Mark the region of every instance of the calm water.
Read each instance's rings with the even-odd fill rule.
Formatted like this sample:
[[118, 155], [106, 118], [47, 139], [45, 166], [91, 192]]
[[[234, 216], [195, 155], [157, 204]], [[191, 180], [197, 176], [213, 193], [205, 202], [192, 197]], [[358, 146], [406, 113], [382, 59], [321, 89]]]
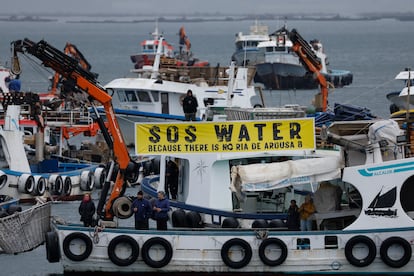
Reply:
[[[402, 90], [402, 82], [393, 79], [397, 73], [407, 67], [414, 67], [414, 37], [412, 33], [414, 22], [402, 22], [391, 20], [355, 22], [294, 21], [288, 22], [288, 28], [296, 28], [303, 37], [308, 40], [316, 38], [320, 39], [329, 58], [331, 68], [350, 70], [354, 75], [354, 80], [351, 86], [333, 91], [328, 98], [330, 103], [340, 102], [368, 107], [377, 115], [386, 118], [389, 114], [389, 104], [385, 96], [390, 91]], [[10, 42], [19, 39], [28, 38], [34, 41], [44, 39], [55, 47], [62, 49], [67, 41], [76, 45], [92, 65], [92, 71], [99, 73], [100, 84], [105, 84], [114, 78], [126, 76], [132, 67], [129, 56], [138, 51], [140, 41], [147, 38], [154, 29], [155, 23], [119, 24], [103, 24], [67, 23], [63, 20], [57, 22], [46, 23], [20, 22], [0, 22], [0, 61], [4, 64], [10, 60]], [[186, 23], [185, 27], [190, 40], [194, 54], [202, 59], [209, 60], [212, 65], [219, 63], [224, 66], [228, 65], [234, 48], [235, 34], [240, 31], [247, 33], [252, 22], [234, 22]], [[0, 255], [1, 275], [40, 275], [63, 274], [60, 264], [49, 264], [46, 259], [45, 250], [43, 246], [31, 252], [17, 255]], [[48, 77], [52, 74], [33, 67], [31, 60], [24, 59], [22, 63], [22, 91], [46, 91], [48, 83]], [[266, 104], [276, 106], [287, 103], [310, 104], [312, 97], [317, 91], [265, 91]], [[53, 213], [73, 221], [78, 221], [77, 212], [78, 202], [53, 205]], [[178, 23], [163, 23], [158, 26], [169, 42], [177, 46], [178, 42], [178, 31], [182, 24]], [[274, 21], [265, 21], [271, 32], [281, 27], [282, 22]]]

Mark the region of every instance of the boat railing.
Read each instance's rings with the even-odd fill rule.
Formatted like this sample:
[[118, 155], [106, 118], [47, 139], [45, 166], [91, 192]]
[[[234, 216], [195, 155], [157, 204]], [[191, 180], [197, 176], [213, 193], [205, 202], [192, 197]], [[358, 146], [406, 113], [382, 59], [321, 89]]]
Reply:
[[92, 124], [93, 120], [89, 111], [81, 110], [65, 110], [63, 111], [50, 111], [44, 112], [43, 116], [45, 121], [48, 124], [56, 124], [73, 125], [77, 125]]
[[301, 118], [306, 117], [306, 113], [304, 109], [299, 106], [288, 106], [284, 107], [260, 108], [246, 108], [230, 107], [223, 109], [227, 117], [227, 120], [266, 120], [270, 119], [293, 118]]

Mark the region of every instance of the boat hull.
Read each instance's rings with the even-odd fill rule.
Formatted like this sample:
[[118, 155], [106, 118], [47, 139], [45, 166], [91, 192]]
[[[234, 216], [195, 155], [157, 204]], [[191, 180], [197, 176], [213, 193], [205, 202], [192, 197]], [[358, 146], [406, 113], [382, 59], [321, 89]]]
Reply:
[[312, 89], [317, 88], [318, 85], [314, 78], [312, 74], [306, 72], [306, 70], [300, 65], [291, 64], [275, 63], [262, 63], [256, 65], [257, 71], [256, 70], [255, 82], [259, 82], [264, 84], [266, 88], [276, 90], [301, 89]]
[[[403, 262], [399, 263], [390, 260], [392, 254], [396, 254], [392, 245], [397, 245], [400, 240], [394, 237], [399, 237], [403, 240], [411, 240], [414, 235], [414, 227], [395, 230], [345, 231], [312, 231], [308, 232], [282, 231], [275, 229], [186, 229], [162, 231], [152, 230], [141, 231], [129, 228], [101, 229], [94, 233], [98, 238], [92, 243], [90, 236], [91, 230], [77, 225], [57, 225], [58, 242], [53, 246], [61, 251], [61, 260], [65, 272], [89, 272], [144, 273], [171, 273], [175, 272], [196, 273], [277, 273], [338, 274], [351, 273], [400, 274], [414, 271], [414, 262], [411, 258], [411, 245], [404, 248]], [[83, 255], [84, 260], [75, 260], [73, 254]], [[388, 249], [387, 253], [380, 253], [380, 247]], [[364, 250], [368, 257], [360, 257]], [[85, 253], [85, 240], [87, 245]]]
[[[257, 71], [255, 77], [255, 82], [263, 83], [266, 88], [276, 90], [303, 89], [313, 89], [317, 88], [319, 84], [312, 74], [307, 72], [302, 65], [281, 63], [262, 63], [256, 65]], [[337, 88], [349, 85], [353, 82], [353, 76], [351, 72], [344, 70], [331, 70], [327, 73], [323, 73], [327, 81]]]

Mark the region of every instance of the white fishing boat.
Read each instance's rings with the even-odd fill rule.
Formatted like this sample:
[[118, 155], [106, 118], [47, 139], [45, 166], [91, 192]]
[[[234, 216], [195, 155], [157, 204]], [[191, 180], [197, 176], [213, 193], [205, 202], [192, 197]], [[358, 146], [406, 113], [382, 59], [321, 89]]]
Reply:
[[[217, 67], [192, 67], [163, 69], [159, 67], [160, 56], [159, 52], [152, 67], [147, 70], [138, 70], [138, 76], [116, 79], [106, 84], [105, 88], [112, 97], [112, 103], [124, 137], [125, 142], [129, 145], [134, 145], [134, 139], [133, 126], [135, 122], [158, 121], [185, 121], [182, 105], [182, 101], [189, 89], [198, 100], [197, 120], [211, 120], [211, 116], [206, 110], [213, 108], [220, 109], [230, 106], [234, 106], [246, 108], [263, 105], [257, 93], [256, 89], [251, 83], [254, 74], [254, 70], [243, 67], [236, 68], [233, 63], [229, 68]], [[159, 44], [163, 41], [161, 36]]]
[[[49, 233], [48, 252], [50, 262], [62, 262], [65, 272], [84, 272], [89, 271], [135, 273], [183, 273], [289, 273], [335, 274], [358, 273], [393, 274], [410, 273], [414, 268], [412, 256], [412, 241], [414, 233], [413, 206], [410, 199], [414, 159], [405, 155], [406, 144], [400, 135], [404, 133], [394, 120], [334, 123], [327, 133], [328, 141], [336, 143], [340, 148], [340, 153], [333, 151], [331, 156], [317, 157], [319, 150], [281, 150], [274, 155], [297, 157], [287, 161], [275, 160], [264, 165], [260, 160], [272, 161], [273, 153], [269, 150], [266, 158], [256, 159], [254, 153], [240, 154], [239, 162], [256, 160], [256, 164], [230, 166], [227, 160], [230, 154], [235, 158], [238, 154], [226, 152], [210, 153], [166, 153], [165, 157], [178, 159], [180, 165], [182, 180], [177, 202], [171, 201], [174, 208], [188, 208], [192, 211], [184, 211], [184, 220], [195, 224], [183, 224], [165, 231], [149, 230], [142, 231], [123, 227], [95, 229], [93, 241], [89, 234], [91, 230], [76, 224], [54, 224], [55, 231]], [[313, 216], [315, 221], [312, 231], [288, 231], [282, 222], [285, 208], [280, 198], [295, 194], [286, 187], [308, 186], [305, 190], [314, 194], [315, 205], [319, 208]], [[318, 190], [312, 190], [310, 182], [316, 184], [328, 180], [333, 185], [339, 185], [343, 190], [339, 208], [330, 191], [317, 184]], [[271, 122], [266, 121], [244, 122], [248, 130], [255, 129], [248, 124], [263, 124], [263, 134], [266, 138], [268, 124], [300, 123], [305, 128], [305, 121], [292, 120]], [[265, 196], [259, 200], [258, 193], [272, 191], [271, 195], [278, 195], [279, 200], [267, 206], [274, 209], [258, 209], [259, 204], [267, 204]], [[209, 146], [219, 143], [219, 150], [227, 149], [233, 141], [221, 144], [210, 136]], [[249, 147], [270, 143], [270, 139], [258, 140], [244, 143]], [[208, 123], [193, 123], [202, 132], [209, 127]], [[173, 224], [183, 220], [173, 211], [171, 220]], [[224, 223], [231, 216], [238, 222], [251, 222], [234, 224]], [[234, 204], [242, 198], [245, 202], [236, 209]], [[163, 189], [161, 176], [158, 189]], [[239, 189], [231, 183], [240, 183]], [[297, 144], [298, 140], [293, 138], [292, 143]], [[233, 123], [235, 129], [241, 126]], [[165, 144], [166, 140], [161, 139], [160, 143]]]
[[[29, 100], [31, 93], [21, 93], [16, 94], [10, 93], [3, 94], [2, 105], [6, 108], [4, 119], [0, 120], [1, 124], [0, 133], [1, 148], [0, 169], [0, 193], [14, 198], [18, 198], [21, 202], [32, 201], [40, 195], [51, 199], [70, 200], [80, 199], [84, 193], [92, 191], [96, 183], [97, 187], [102, 183], [104, 175], [104, 168], [97, 163], [87, 162], [74, 158], [65, 158], [59, 151], [59, 144], [51, 145], [51, 130], [70, 128], [78, 127], [74, 122], [79, 121], [81, 117], [77, 118], [74, 112], [71, 121], [60, 112], [60, 120], [53, 121], [52, 117], [31, 117], [34, 113], [33, 106], [28, 100], [25, 104], [18, 104], [16, 98]], [[78, 124], [79, 129], [83, 127]]]
[[[137, 153], [156, 153], [162, 156], [171, 155], [192, 161], [188, 166], [197, 170], [187, 172], [182, 181], [199, 180], [189, 184], [188, 194], [179, 195], [178, 200], [186, 203], [188, 198], [198, 198], [201, 205], [208, 204], [210, 209], [222, 209], [230, 207], [228, 202], [249, 201], [242, 194], [252, 191], [272, 191], [300, 185], [310, 187], [309, 183], [319, 184], [314, 194], [316, 211], [313, 215], [316, 224], [310, 231], [289, 231], [280, 224], [272, 227], [257, 223], [249, 225], [228, 225], [223, 229], [218, 222], [225, 214], [209, 215], [212, 224], [204, 224], [207, 219], [202, 214], [206, 208], [199, 209], [200, 220], [196, 227], [175, 227], [165, 231], [149, 230], [135, 230], [130, 227], [118, 227], [118, 220], [131, 215], [131, 201], [124, 195], [128, 179], [136, 173], [137, 166], [130, 158], [111, 105], [111, 98], [89, 73], [78, 66], [65, 66], [76, 62], [42, 40], [36, 43], [26, 39], [13, 42], [19, 52], [32, 54], [49, 66], [75, 81], [82, 91], [105, 106], [115, 157], [108, 172], [97, 208], [100, 217], [99, 226], [93, 229], [76, 224], [53, 222], [53, 230], [46, 235], [47, 259], [51, 262], [61, 262], [65, 272], [162, 273], [245, 273], [268, 274], [282, 273], [337, 274], [375, 273], [385, 275], [413, 272], [412, 246], [414, 235], [413, 205], [411, 198], [414, 159], [408, 151], [410, 133], [405, 133], [395, 120], [333, 123], [322, 136], [328, 142], [338, 144], [339, 150], [330, 162], [321, 162], [320, 166], [310, 169], [308, 154], [312, 161], [323, 161], [327, 155], [317, 156], [319, 152], [315, 147], [314, 123], [312, 119], [271, 120], [227, 122], [193, 122], [160, 124], [152, 123], [136, 125]], [[300, 156], [299, 160], [266, 160], [261, 155], [259, 160], [271, 161], [269, 164], [253, 164], [254, 168], [235, 163], [231, 169], [221, 164], [228, 154], [234, 157], [240, 153], [240, 159], [250, 159], [250, 154], [272, 155], [273, 150], [282, 157]], [[330, 181], [329, 186], [341, 185], [342, 192], [339, 206], [333, 198], [338, 198], [338, 193], [332, 194], [320, 184]], [[204, 177], [206, 172], [217, 181], [208, 187], [200, 187], [208, 180]], [[231, 209], [228, 213], [236, 218], [240, 210]], [[198, 214], [190, 212], [191, 221]], [[184, 154], [193, 154], [192, 159]]]
[[[262, 83], [268, 88], [280, 90], [291, 89], [312, 89], [317, 87], [318, 83], [301, 62], [297, 55], [293, 53], [292, 48], [293, 44], [289, 37], [289, 32], [285, 26], [269, 35], [269, 40], [258, 43], [257, 47], [259, 51], [264, 57], [263, 62], [257, 63], [256, 66], [257, 71], [255, 80]], [[328, 67], [329, 64], [327, 56], [324, 52], [323, 46], [320, 40], [314, 39], [309, 42], [309, 49], [319, 58], [321, 65], [320, 71], [325, 77], [327, 81], [331, 83], [333, 87], [343, 87], [352, 83], [353, 76], [350, 71], [344, 70], [332, 69]]]

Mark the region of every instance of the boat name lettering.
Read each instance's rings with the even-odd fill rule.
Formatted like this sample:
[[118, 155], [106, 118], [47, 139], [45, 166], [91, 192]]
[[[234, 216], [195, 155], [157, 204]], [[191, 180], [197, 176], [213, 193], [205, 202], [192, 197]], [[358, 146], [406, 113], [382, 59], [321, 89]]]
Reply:
[[390, 174], [394, 173], [394, 169], [383, 169], [385, 170], [381, 170], [375, 171], [374, 170], [373, 175], [381, 175]]

